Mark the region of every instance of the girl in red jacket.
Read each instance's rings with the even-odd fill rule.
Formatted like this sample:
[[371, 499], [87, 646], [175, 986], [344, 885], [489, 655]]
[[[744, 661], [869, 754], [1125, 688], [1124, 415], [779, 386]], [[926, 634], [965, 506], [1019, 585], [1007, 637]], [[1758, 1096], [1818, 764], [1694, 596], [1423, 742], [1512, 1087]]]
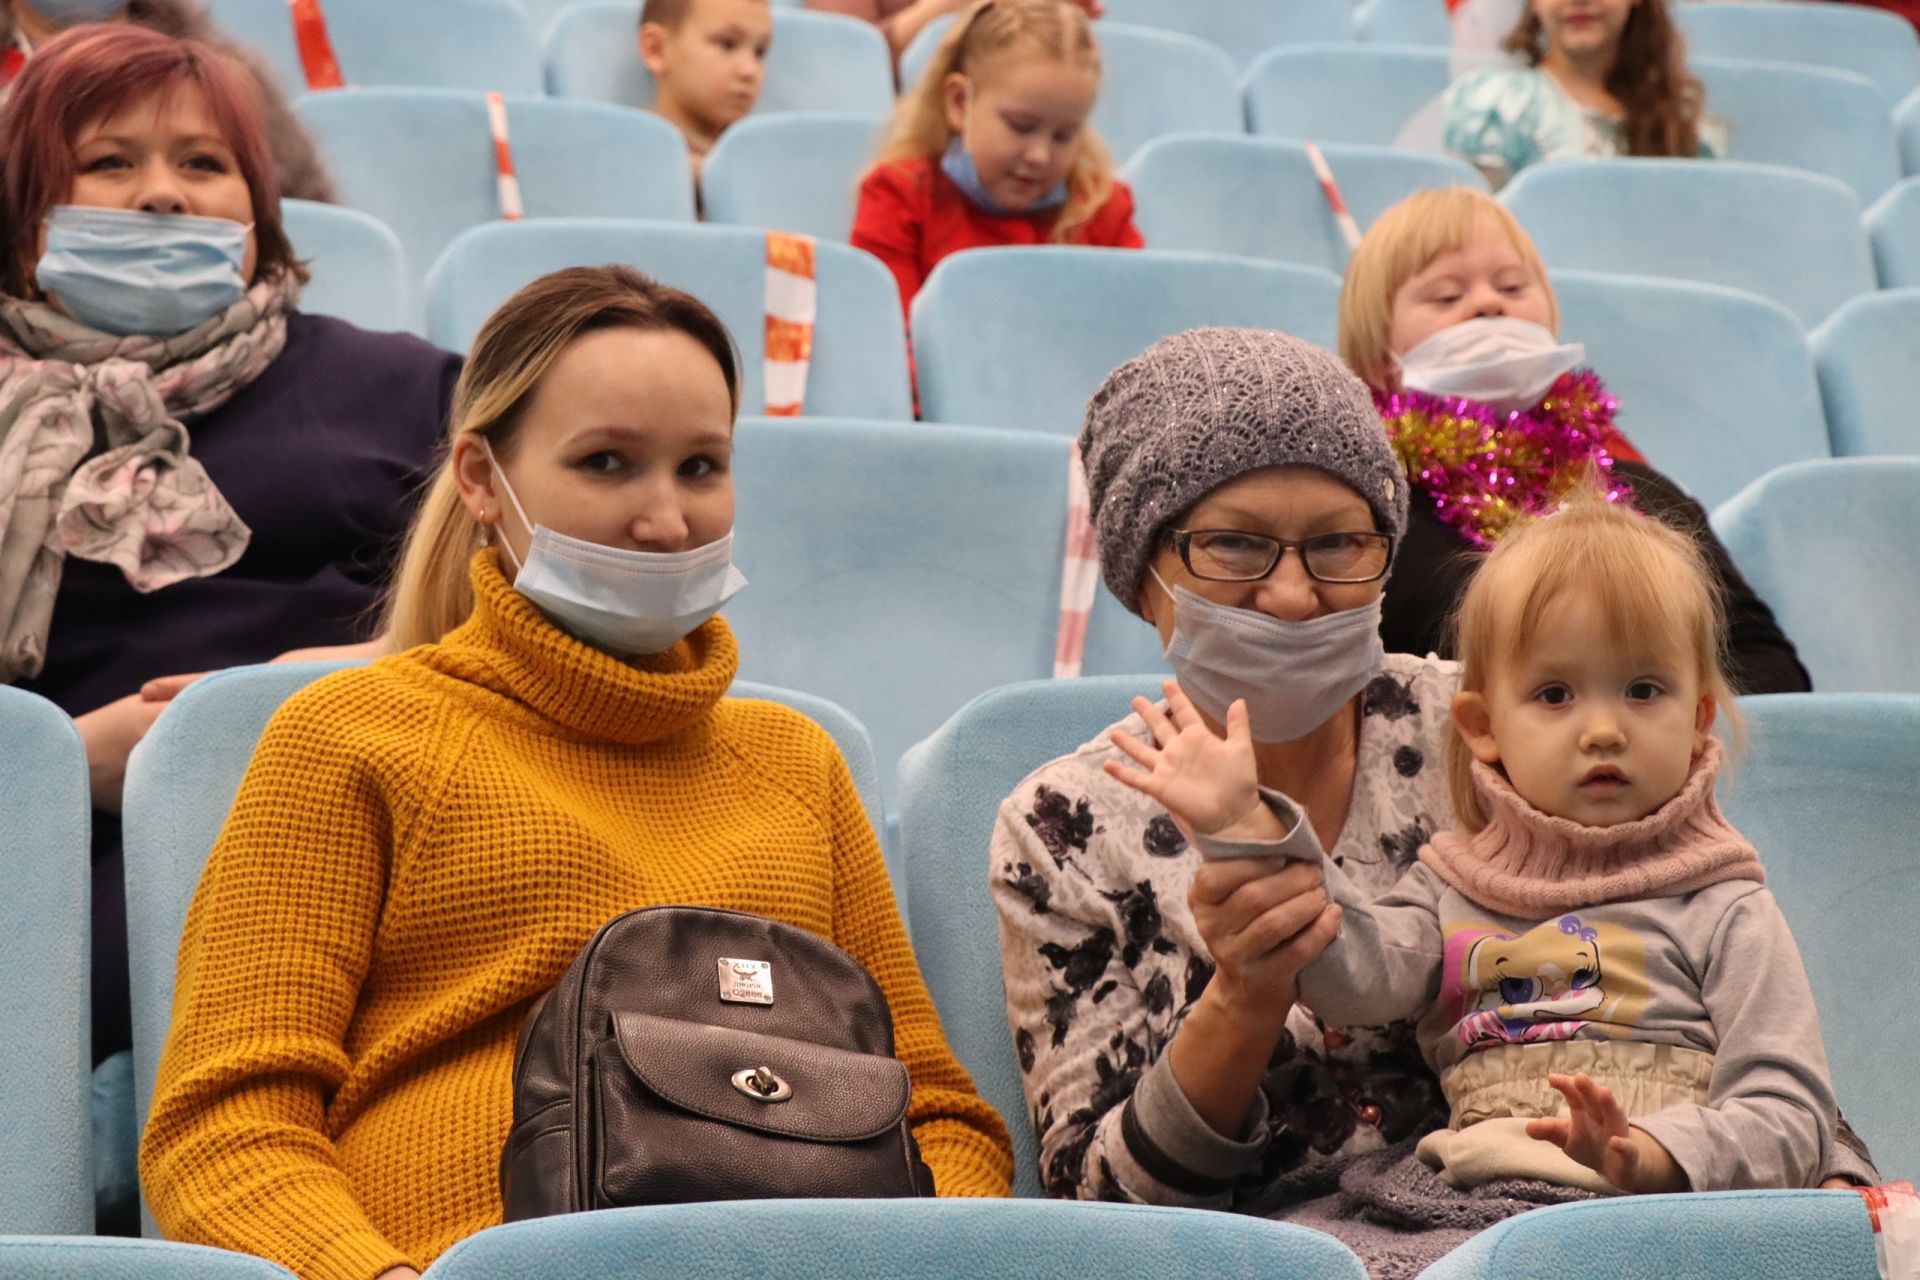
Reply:
[[876, 164], [863, 178], [851, 242], [879, 257], [894, 273], [906, 308], [938, 260], [961, 249], [1007, 245], [1062, 244], [1138, 248], [1144, 243], [1133, 225], [1131, 193], [1114, 179], [1109, 153], [1088, 122], [1098, 88], [1100, 55], [1084, 11], [1061, 0], [980, 0], [948, 31], [920, 83], [902, 98]]

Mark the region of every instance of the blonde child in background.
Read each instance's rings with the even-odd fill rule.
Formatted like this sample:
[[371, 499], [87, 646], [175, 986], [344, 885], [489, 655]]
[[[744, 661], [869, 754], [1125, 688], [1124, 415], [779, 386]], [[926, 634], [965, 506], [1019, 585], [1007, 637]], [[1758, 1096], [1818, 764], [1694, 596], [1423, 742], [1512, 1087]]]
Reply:
[[657, 84], [653, 110], [681, 131], [692, 157], [694, 177], [698, 181], [704, 160], [721, 133], [751, 111], [761, 94], [766, 60], [772, 41], [772, 18], [767, 0], [644, 0], [638, 41], [640, 57]]
[[1244, 707], [1229, 711], [1226, 738], [1215, 736], [1176, 689], [1168, 714], [1136, 701], [1161, 747], [1114, 735], [1142, 772], [1113, 761], [1108, 770], [1168, 807], [1210, 858], [1293, 857], [1321, 863], [1326, 894], [1342, 911], [1337, 939], [1300, 973], [1300, 1000], [1333, 1025], [1377, 1025], [1420, 1014], [1419, 1043], [1451, 1105], [1451, 1126], [1421, 1140], [1418, 1155], [1460, 1189], [1519, 1179], [1607, 1194], [1814, 1186], [1837, 1116], [1811, 991], [1796, 946], [1751, 845], [1723, 819], [1713, 795], [1724, 752], [1711, 733], [1717, 715], [1737, 716], [1720, 662], [1720, 605], [1695, 545], [1681, 534], [1611, 502], [1589, 484], [1556, 513], [1507, 534], [1477, 573], [1460, 610], [1461, 689], [1451, 707], [1458, 734], [1447, 764], [1464, 833], [1439, 833], [1392, 892], [1369, 905], [1322, 849], [1292, 800], [1259, 788]]
[[1694, 538], [1717, 583], [1728, 614], [1729, 675], [1740, 694], [1806, 691], [1810, 683], [1791, 642], [1712, 532], [1701, 505], [1639, 452], [1614, 425], [1619, 405], [1577, 341], [1563, 341], [1555, 291], [1534, 243], [1508, 210], [1484, 192], [1458, 188], [1420, 192], [1392, 207], [1371, 226], [1348, 266], [1339, 311], [1339, 353], [1369, 388], [1406, 473], [1412, 504], [1383, 603], [1382, 637], [1389, 652], [1453, 656], [1450, 623], [1476, 563], [1473, 553], [1491, 547], [1511, 520], [1550, 509], [1595, 466], [1604, 472], [1616, 496]]
[[1143, 242], [1132, 221], [1132, 194], [1113, 177], [1111, 158], [1088, 122], [1099, 86], [1100, 54], [1083, 10], [1060, 0], [980, 0], [948, 31], [921, 81], [903, 96], [877, 160], [861, 183], [851, 243], [880, 257], [897, 279], [904, 309], [940, 259], [960, 250], [987, 246], [1061, 244], [1138, 248]]

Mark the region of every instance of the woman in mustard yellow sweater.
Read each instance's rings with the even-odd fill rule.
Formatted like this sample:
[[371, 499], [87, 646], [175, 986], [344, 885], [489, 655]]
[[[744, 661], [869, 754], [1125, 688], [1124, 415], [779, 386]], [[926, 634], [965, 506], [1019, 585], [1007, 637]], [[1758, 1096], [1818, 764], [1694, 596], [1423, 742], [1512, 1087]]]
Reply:
[[140, 1159], [144, 1193], [167, 1236], [266, 1256], [309, 1280], [398, 1280], [502, 1216], [496, 1165], [509, 1127], [514, 1039], [531, 1001], [554, 985], [596, 928], [620, 911], [681, 902], [750, 911], [817, 932], [859, 957], [887, 993], [914, 1093], [909, 1119], [942, 1195], [1005, 1195], [1012, 1167], [1006, 1130], [949, 1051], [904, 932], [874, 835], [838, 750], [818, 726], [781, 706], [725, 699], [738, 663], [734, 637], [715, 611], [742, 582], [729, 563], [734, 501], [729, 459], [739, 387], [730, 337], [703, 304], [621, 267], [556, 272], [512, 297], [479, 333], [456, 395], [451, 451], [412, 531], [388, 615], [395, 655], [321, 680], [290, 700], [268, 726], [186, 917], [174, 1011]]

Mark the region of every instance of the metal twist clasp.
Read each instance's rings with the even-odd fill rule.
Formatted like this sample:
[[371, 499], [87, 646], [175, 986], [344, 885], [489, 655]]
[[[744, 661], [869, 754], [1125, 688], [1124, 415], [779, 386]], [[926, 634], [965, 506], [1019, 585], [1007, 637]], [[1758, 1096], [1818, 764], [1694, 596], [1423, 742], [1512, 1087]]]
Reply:
[[788, 1083], [766, 1066], [741, 1069], [731, 1076], [731, 1083], [740, 1093], [758, 1102], [767, 1103], [783, 1102], [792, 1096], [792, 1090]]

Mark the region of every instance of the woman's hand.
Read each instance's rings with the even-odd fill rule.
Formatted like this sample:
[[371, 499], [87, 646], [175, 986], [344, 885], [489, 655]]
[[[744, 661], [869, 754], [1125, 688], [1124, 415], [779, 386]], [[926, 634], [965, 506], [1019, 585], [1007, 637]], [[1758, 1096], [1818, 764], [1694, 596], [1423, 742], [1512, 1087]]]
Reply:
[[87, 758], [91, 798], [94, 808], [114, 813], [120, 812], [127, 762], [132, 750], [145, 735], [166, 706], [165, 700], [150, 700], [136, 692], [76, 718], [75, 723], [81, 734]]
[[1531, 1120], [1525, 1128], [1529, 1137], [1558, 1144], [1572, 1159], [1600, 1173], [1613, 1186], [1626, 1193], [1680, 1192], [1689, 1189], [1686, 1177], [1663, 1146], [1647, 1132], [1632, 1125], [1611, 1090], [1582, 1073], [1572, 1076], [1549, 1074], [1548, 1083], [1568, 1099], [1569, 1116]]
[[1228, 710], [1225, 737], [1218, 735], [1208, 726], [1174, 679], [1162, 684], [1169, 705], [1166, 713], [1144, 698], [1135, 698], [1132, 704], [1153, 737], [1150, 743], [1115, 730], [1111, 742], [1140, 767], [1133, 769], [1115, 760], [1105, 763], [1108, 775], [1155, 800], [1190, 831], [1227, 839], [1281, 839], [1288, 833], [1262, 801], [1245, 702], [1237, 699]]
[[402, 1266], [392, 1268], [380, 1274], [374, 1280], [421, 1280], [421, 1273], [411, 1267]]

